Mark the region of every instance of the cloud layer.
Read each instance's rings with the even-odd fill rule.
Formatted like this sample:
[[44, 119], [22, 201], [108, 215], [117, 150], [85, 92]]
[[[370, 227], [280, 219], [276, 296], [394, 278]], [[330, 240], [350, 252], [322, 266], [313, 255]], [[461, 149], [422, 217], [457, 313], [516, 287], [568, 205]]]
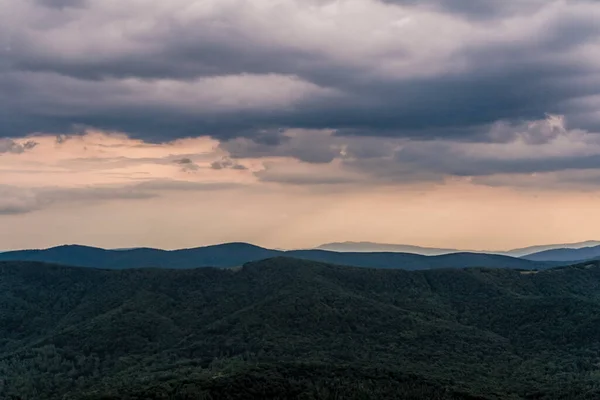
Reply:
[[267, 128], [335, 129], [339, 134], [428, 138], [450, 137], [460, 140], [482, 140], [481, 128], [499, 121], [537, 120], [549, 113], [563, 114], [578, 127], [593, 130], [600, 121], [595, 110], [589, 110], [588, 97], [598, 95], [600, 60], [599, 3], [582, 0], [568, 1], [509, 0], [502, 2], [430, 1], [320, 0], [227, 0], [195, 2], [191, 0], [174, 0], [164, 4], [133, 1], [75, 0], [64, 1], [2, 0], [14, 13], [5, 13], [0, 29], [4, 39], [0, 75], [0, 100], [7, 107], [1, 117], [3, 135], [14, 137], [37, 131], [66, 132], [82, 125], [125, 132], [147, 140], [166, 141], [182, 137], [208, 135], [219, 138], [252, 137]]

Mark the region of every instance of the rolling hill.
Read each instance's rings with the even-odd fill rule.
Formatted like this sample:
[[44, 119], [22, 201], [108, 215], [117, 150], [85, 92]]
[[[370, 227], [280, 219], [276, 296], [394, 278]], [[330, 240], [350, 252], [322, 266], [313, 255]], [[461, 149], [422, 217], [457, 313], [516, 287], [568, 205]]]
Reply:
[[40, 250], [25, 250], [2, 253], [0, 255], [0, 261], [35, 261], [78, 266], [111, 269], [142, 268], [157, 267], [173, 269], [184, 269], [211, 266], [218, 267], [226, 267], [239, 266], [247, 262], [279, 256], [281, 252], [262, 248], [244, 243], [228, 243], [220, 245], [170, 251], [150, 248], [142, 248], [109, 250], [87, 246], [73, 245], [66, 245]]
[[61, 246], [43, 250], [25, 250], [0, 253], [0, 261], [34, 261], [88, 267], [111, 269], [143, 268], [152, 267], [174, 269], [185, 269], [212, 266], [217, 267], [231, 267], [240, 266], [245, 263], [274, 257], [283, 256], [350, 266], [384, 268], [397, 268], [409, 270], [417, 270], [437, 268], [452, 268], [479, 267], [523, 269], [541, 269], [549, 267], [546, 263], [497, 255], [473, 253], [458, 253], [436, 256], [425, 256], [413, 254], [392, 252], [384, 253], [347, 253], [318, 250], [305, 250], [283, 251], [267, 249], [245, 243], [228, 243], [219, 245], [169, 251], [147, 248], [108, 250], [85, 246], [71, 245]]
[[527, 255], [521, 258], [533, 261], [542, 261], [540, 262], [548, 261], [569, 262], [573, 262], [590, 259], [600, 258], [600, 246], [592, 246], [576, 249], [564, 248], [548, 250]]
[[141, 269], [113, 270], [67, 267], [31, 262], [0, 262], [0, 398], [25, 400], [282, 399], [498, 399], [595, 399], [600, 397], [600, 295], [600, 262], [536, 272], [481, 268], [410, 271], [344, 267], [297, 259], [273, 258], [234, 269], [203, 268], [186, 270]]

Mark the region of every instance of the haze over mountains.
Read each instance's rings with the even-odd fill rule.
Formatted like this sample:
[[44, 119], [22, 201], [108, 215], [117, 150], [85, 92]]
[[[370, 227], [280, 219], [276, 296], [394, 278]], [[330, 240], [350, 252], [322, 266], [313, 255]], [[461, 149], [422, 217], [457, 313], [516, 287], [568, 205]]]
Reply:
[[468, 250], [464, 250], [444, 248], [434, 248], [418, 246], [397, 244], [391, 244], [368, 242], [337, 242], [324, 244], [316, 248], [318, 249], [341, 252], [400, 252], [427, 255], [438, 255], [461, 252], [494, 254], [498, 254], [516, 257], [520, 257], [543, 251], [555, 249], [578, 249], [586, 247], [600, 246], [600, 241], [589, 240], [583, 242], [559, 244], [540, 245], [514, 249], [505, 251], [496, 251], [492, 250], [486, 251]]
[[219, 245], [169, 251], [147, 248], [109, 250], [85, 246], [70, 245], [41, 250], [28, 250], [8, 252], [0, 254], [0, 261], [34, 261], [88, 267], [111, 269], [150, 268], [185, 269], [203, 267], [236, 267], [248, 262], [283, 256], [342, 265], [362, 267], [403, 269], [408, 270], [418, 270], [442, 268], [457, 268], [480, 267], [520, 269], [544, 269], [557, 264], [492, 254], [474, 253], [455, 253], [436, 256], [427, 256], [407, 253], [389, 252], [366, 253], [338, 252], [319, 250], [304, 250], [282, 251], [268, 249], [245, 243], [227, 243]]
[[600, 246], [592, 246], [590, 247], [585, 247], [577, 249], [562, 248], [558, 249], [552, 249], [528, 255], [522, 258], [535, 261], [550, 261], [548, 260], [563, 262], [575, 261], [582, 260], [600, 258]]
[[[502, 254], [479, 252], [459, 252], [449, 249], [435, 249], [412, 246], [376, 244], [363, 242], [359, 243], [343, 243], [320, 246], [337, 250], [310, 249], [306, 250], [281, 250], [269, 249], [246, 243], [232, 243], [177, 250], [165, 250], [149, 248], [132, 248], [104, 249], [87, 246], [67, 245], [39, 250], [23, 250], [0, 253], [0, 261], [35, 261], [89, 267], [111, 269], [145, 268], [152, 267], [156, 268], [185, 269], [203, 267], [236, 267], [248, 262], [283, 256], [349, 266], [413, 270], [480, 267], [522, 269], [543, 269], [589, 259], [600, 258], [600, 246], [581, 247], [598, 242], [589, 241], [574, 244], [538, 246], [512, 250]], [[553, 249], [534, 253], [529, 251], [552, 248]], [[358, 246], [357, 252], [344, 251]], [[368, 252], [367, 249], [379, 249], [384, 251]], [[554, 248], [558, 246], [569, 246], [573, 248]], [[518, 257], [522, 252], [528, 255]]]

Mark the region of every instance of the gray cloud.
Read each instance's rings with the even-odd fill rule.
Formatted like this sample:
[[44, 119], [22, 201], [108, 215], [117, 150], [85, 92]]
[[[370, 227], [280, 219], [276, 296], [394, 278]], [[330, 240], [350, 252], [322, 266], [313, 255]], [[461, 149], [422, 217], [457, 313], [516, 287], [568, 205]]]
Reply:
[[347, 184], [365, 183], [364, 177], [335, 168], [326, 168], [321, 164], [314, 164], [307, 168], [290, 168], [283, 164], [267, 162], [262, 170], [253, 173], [260, 181], [265, 182], [289, 185], [314, 186], [337, 186]]
[[37, 142], [31, 140], [20, 143], [15, 141], [11, 139], [4, 139], [0, 138], [0, 154], [5, 153], [20, 154], [37, 146]]
[[[497, 174], [527, 174], [553, 172], [571, 170], [600, 169], [600, 154], [584, 156], [579, 155], [546, 157], [542, 158], [527, 158], [529, 157], [497, 159], [490, 157], [479, 157], [475, 155], [469, 155], [451, 148], [444, 145], [434, 146], [416, 146], [409, 146], [396, 154], [395, 158], [391, 160], [377, 160], [383, 163], [382, 169], [386, 168], [400, 178], [402, 172], [406, 175], [417, 175], [417, 171], [429, 173], [433, 176], [457, 176], [461, 177], [486, 176]], [[356, 167], [369, 168], [366, 164], [359, 162]], [[379, 170], [378, 175], [382, 175]]]
[[192, 172], [196, 171], [200, 169], [200, 167], [196, 164], [189, 158], [182, 158], [174, 161], [174, 164], [175, 163], [181, 166], [181, 170], [184, 172]]
[[[597, 93], [597, 59], [577, 57], [577, 49], [598, 42], [597, 3], [577, 0], [566, 5], [550, 1], [396, 1], [392, 3], [410, 7], [390, 11], [383, 18], [376, 3], [370, 3], [373, 29], [403, 15], [420, 19], [419, 9], [434, 10], [437, 25], [429, 23], [407, 31], [425, 40], [425, 44], [386, 41], [360, 42], [370, 31], [352, 33], [343, 30], [336, 33], [339, 37], [313, 37], [304, 32], [298, 37], [281, 38], [277, 22], [251, 26], [253, 15], [269, 15], [269, 9], [222, 7], [223, 20], [209, 32], [212, 18], [190, 13], [190, 23], [183, 23], [175, 12], [190, 4], [182, 0], [154, 23], [154, 29], [143, 28], [154, 11], [137, 9], [134, 3], [123, 5], [122, 21], [111, 20], [109, 6], [99, 1], [89, 1], [86, 8], [58, 14], [41, 12], [42, 22], [51, 27], [61, 19], [70, 22], [56, 32], [31, 32], [24, 27], [37, 11], [23, 6], [23, 21], [11, 31], [11, 49], [0, 82], [12, 118], [2, 121], [5, 134], [13, 136], [36, 131], [66, 131], [77, 124], [124, 131], [151, 141], [207, 134], [226, 139], [239, 136], [256, 137], [269, 128], [290, 127], [314, 129], [333, 128], [344, 134], [423, 138], [453, 137], [457, 140], [482, 140], [478, 135], [482, 128], [499, 120], [538, 119], [546, 112], [563, 112], [565, 101]], [[159, 84], [181, 99], [192, 95], [174, 84], [199, 78], [241, 74], [294, 76], [319, 88], [332, 88], [340, 95], [334, 99], [311, 92], [292, 107], [264, 106], [240, 110], [238, 104], [223, 107], [218, 114], [207, 113], [159, 96]], [[425, 29], [443, 29], [446, 25], [466, 32], [445, 38], [451, 51], [439, 58], [427, 59], [416, 46], [433, 49], [440, 45], [439, 32]], [[70, 30], [89, 23], [97, 24], [96, 33], [101, 36], [109, 24], [123, 27], [122, 36], [116, 41], [102, 39], [87, 31], [75, 35]], [[293, 14], [305, 11], [299, 2], [289, 0], [281, 10], [281, 20], [291, 22], [290, 30], [304, 26]], [[359, 40], [355, 53], [342, 54], [337, 50], [347, 40]], [[485, 25], [461, 22], [461, 15], [486, 19]], [[140, 31], [124, 29], [130, 21], [139, 23]], [[522, 18], [502, 27], [500, 21]], [[219, 101], [216, 97], [205, 99], [214, 105]], [[73, 5], [62, 0], [54, 5]], [[56, 47], [62, 45], [53, 52], [43, 46]]]
[[340, 177], [332, 176], [324, 176], [305, 174], [277, 174], [269, 172], [265, 170], [255, 173], [261, 182], [281, 183], [279, 184], [308, 186], [319, 185], [336, 185], [358, 183], [355, 179], [339, 176]]
[[471, 179], [471, 182], [476, 184], [495, 187], [505, 187], [509, 186], [525, 191], [537, 191], [541, 189], [556, 190], [571, 190], [596, 192], [600, 183], [600, 174], [598, 170], [568, 170], [548, 173], [539, 173], [516, 175], [499, 174], [487, 176], [478, 176]]
[[68, 141], [71, 137], [70, 135], [62, 134], [58, 134], [57, 136], [56, 134], [55, 140], [56, 144], [62, 144]]
[[237, 188], [241, 186], [240, 184], [228, 182], [197, 182], [187, 181], [165, 180], [151, 180], [134, 185], [133, 187], [138, 190], [153, 191], [159, 192], [160, 191], [202, 191], [223, 190], [227, 190]]
[[11, 215], [29, 212], [38, 208], [39, 206], [39, 202], [32, 191], [20, 188], [4, 185], [0, 185], [0, 215]]
[[221, 160], [212, 162], [211, 164], [211, 168], [215, 170], [228, 169], [242, 170], [246, 170], [247, 169], [244, 165], [240, 164], [236, 161], [228, 157], [223, 157]]
[[172, 192], [228, 190], [239, 187], [239, 184], [227, 183], [208, 183], [170, 180], [152, 180], [139, 183], [126, 185], [104, 185], [64, 188], [47, 187], [25, 188], [8, 185], [0, 185], [0, 215], [11, 215], [28, 213], [40, 210], [59, 204], [89, 204], [117, 200], [141, 200], [155, 198], [165, 193]]
[[35, 0], [40, 4], [47, 7], [52, 8], [56, 8], [60, 9], [70, 7], [82, 7], [86, 4], [86, 0]]
[[143, 199], [154, 197], [157, 195], [148, 192], [144, 192], [133, 186], [127, 187], [95, 187], [73, 188], [28, 188], [28, 189], [6, 185], [0, 185], [0, 192], [1, 196], [0, 203], [0, 214], [22, 214], [42, 209], [57, 203], [70, 202], [68, 203], [91, 202], [114, 200]]
[[[309, 184], [332, 184], [354, 182], [362, 185], [373, 183], [443, 182], [448, 177], [474, 178], [473, 183], [484, 183], [488, 177], [499, 175], [509, 176], [516, 175], [548, 174], [572, 171], [569, 180], [578, 175], [587, 176], [594, 170], [600, 171], [600, 135], [580, 130], [570, 130], [562, 117], [550, 115], [544, 120], [526, 121], [519, 124], [500, 122], [490, 127], [480, 135], [489, 138], [489, 142], [476, 142], [445, 140], [415, 140], [403, 138], [368, 138], [357, 136], [341, 136], [324, 131], [294, 131], [276, 145], [268, 146], [258, 145], [249, 139], [237, 139], [221, 146], [233, 154], [242, 157], [267, 157], [275, 155], [294, 158], [303, 162], [298, 164], [267, 163], [265, 169], [254, 174], [262, 181], [304, 185]], [[324, 149], [332, 149], [331, 157], [320, 160], [309, 157], [319, 153]], [[592, 180], [576, 180], [581, 184]], [[548, 180], [539, 180], [540, 184], [547, 184]], [[503, 182], [509, 181], [502, 177]]]
[[457, 14], [465, 17], [488, 20], [500, 17], [504, 17], [520, 13], [532, 13], [541, 8], [547, 0], [502, 1], [486, 0], [477, 1], [467, 0], [383, 0], [387, 3], [401, 5], [426, 7]]
[[[497, 182], [508, 183], [511, 177], [530, 182], [539, 178], [522, 179], [513, 177], [519, 175], [534, 177], [550, 174], [558, 178], [565, 177], [580, 186], [586, 183], [591, 184], [595, 181], [586, 178], [600, 170], [600, 136], [583, 131], [566, 129], [562, 117], [551, 116], [545, 120], [525, 122], [519, 125], [511, 124], [497, 124], [487, 135], [492, 138], [497, 134], [511, 139], [507, 141], [484, 143], [455, 142], [446, 140], [434, 141], [396, 141], [395, 145], [391, 142], [372, 142], [371, 152], [365, 153], [346, 151], [343, 160], [344, 167], [355, 171], [359, 171], [380, 180], [394, 182], [419, 181], [442, 181], [447, 177], [470, 177], [474, 183]], [[539, 184], [557, 186], [546, 178], [537, 180]]]
[[[235, 159], [262, 157], [291, 157], [310, 164], [327, 164], [339, 158], [344, 168], [388, 181], [440, 180], [449, 175], [468, 176], [539, 173], [600, 168], [597, 155], [577, 152], [536, 157], [535, 150], [565, 135], [561, 129], [538, 122], [548, 113], [565, 115], [571, 128], [600, 133], [600, 27], [600, 3], [592, 1], [576, 0], [570, 2], [533, 0], [480, 1], [452, 0], [397, 0], [338, 3], [333, 17], [323, 8], [333, 2], [284, 0], [276, 10], [261, 3], [208, 2], [205, 9], [187, 0], [177, 0], [160, 9], [125, 1], [116, 13], [111, 4], [98, 0], [39, 0], [19, 3], [15, 19], [0, 20], [0, 36], [8, 38], [0, 62], [0, 102], [6, 111], [0, 114], [0, 136], [17, 138], [34, 132], [79, 133], [87, 126], [124, 132], [152, 143], [210, 134], [231, 157], [211, 163], [211, 169], [245, 169]], [[532, 154], [505, 158], [473, 153], [471, 145], [490, 143], [506, 144], [524, 142]], [[157, 160], [102, 160], [103, 168], [143, 162], [174, 164], [188, 173], [200, 168], [189, 156]], [[305, 177], [279, 177], [267, 169], [256, 176], [265, 181], [305, 182]], [[22, 144], [7, 150], [14, 139], [0, 139], [0, 152], [27, 150]], [[359, 21], [353, 8], [358, 4], [362, 7]], [[69, 136], [57, 136], [60, 143]], [[35, 19], [37, 29], [29, 29]], [[322, 178], [332, 182], [342, 178]]]
[[232, 157], [238, 158], [283, 157], [292, 157], [310, 163], [329, 163], [340, 155], [341, 149], [339, 141], [332, 137], [330, 132], [326, 131], [292, 130], [287, 131], [282, 130], [270, 133], [266, 141], [261, 133], [257, 138], [238, 138], [220, 143], [220, 148], [229, 153]]
[[179, 165], [180, 167], [189, 171], [196, 170], [200, 168], [191, 158], [204, 159], [212, 156], [204, 155], [189, 154], [185, 155], [179, 154], [162, 157], [127, 157], [123, 156], [117, 157], [97, 157], [75, 158], [62, 161], [59, 165], [62, 167], [80, 171], [85, 170], [100, 170], [104, 171], [114, 169], [118, 169], [132, 166], [149, 164], [164, 165]]

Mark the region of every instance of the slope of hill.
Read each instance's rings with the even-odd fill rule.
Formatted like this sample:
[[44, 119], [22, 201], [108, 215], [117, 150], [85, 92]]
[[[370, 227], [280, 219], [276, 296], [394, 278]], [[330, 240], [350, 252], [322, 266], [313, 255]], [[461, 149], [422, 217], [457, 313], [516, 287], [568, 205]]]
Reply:
[[593, 246], [600, 246], [600, 241], [587, 241], [567, 244], [554, 244], [533, 246], [505, 251], [498, 251], [494, 250], [484, 251], [462, 250], [442, 248], [434, 248], [396, 244], [388, 244], [368, 242], [341, 242], [324, 244], [315, 249], [322, 250], [341, 252], [398, 252], [425, 255], [439, 255], [462, 252], [493, 254], [497, 254], [515, 257], [521, 257], [530, 254], [547, 250], [563, 248], [576, 249]]
[[600, 258], [600, 246], [595, 246], [591, 247], [587, 247], [576, 249], [565, 248], [549, 250], [531, 254], [530, 254], [521, 258], [534, 261], [548, 261], [571, 262], [596, 258]]
[[33, 261], [98, 268], [117, 269], [156, 267], [175, 269], [185, 269], [210, 266], [219, 267], [234, 267], [253, 261], [280, 256], [284, 256], [351, 266], [416, 270], [436, 268], [457, 268], [483, 266], [495, 268], [540, 269], [549, 267], [544, 263], [496, 255], [468, 253], [460, 253], [437, 256], [426, 256], [404, 253], [344, 253], [313, 250], [280, 251], [267, 249], [244, 243], [230, 243], [220, 245], [169, 251], [147, 248], [108, 250], [84, 246], [68, 245], [42, 250], [28, 250], [0, 253], [0, 261]]
[[0, 398], [28, 400], [71, 399], [421, 399], [595, 399], [600, 397], [600, 334], [600, 262], [537, 272], [491, 269], [409, 271], [342, 267], [295, 259], [277, 258], [247, 264], [240, 269], [146, 270], [104, 270], [55, 266], [36, 263], [0, 263]]

